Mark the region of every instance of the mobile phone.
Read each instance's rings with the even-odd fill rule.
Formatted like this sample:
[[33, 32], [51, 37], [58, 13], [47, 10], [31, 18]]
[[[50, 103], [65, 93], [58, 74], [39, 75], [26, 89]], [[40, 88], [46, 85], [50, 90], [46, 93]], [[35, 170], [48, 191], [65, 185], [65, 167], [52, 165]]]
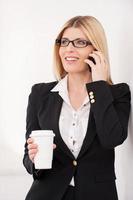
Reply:
[[[89, 56], [88, 59], [91, 60], [95, 65], [96, 63], [93, 57]], [[88, 63], [89, 70], [91, 73], [91, 68]]]

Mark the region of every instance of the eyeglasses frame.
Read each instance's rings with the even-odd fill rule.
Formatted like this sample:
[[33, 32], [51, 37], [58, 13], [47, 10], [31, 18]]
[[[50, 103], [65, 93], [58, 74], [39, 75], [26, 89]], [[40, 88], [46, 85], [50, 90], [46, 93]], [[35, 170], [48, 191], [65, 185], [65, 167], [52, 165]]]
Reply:
[[66, 39], [68, 40], [68, 44], [65, 46], [61, 46], [61, 39], [63, 38], [59, 39], [57, 37], [56, 41], [55, 39], [56, 45], [63, 47], [65, 47], [69, 45], [71, 42], [73, 46], [77, 48], [84, 48], [90, 45], [91, 45], [93, 44], [89, 41], [85, 40], [83, 41], [86, 41], [86, 46], [82, 47], [79, 47], [75, 46], [74, 41], [76, 40], [80, 40], [78, 39], [72, 40]]

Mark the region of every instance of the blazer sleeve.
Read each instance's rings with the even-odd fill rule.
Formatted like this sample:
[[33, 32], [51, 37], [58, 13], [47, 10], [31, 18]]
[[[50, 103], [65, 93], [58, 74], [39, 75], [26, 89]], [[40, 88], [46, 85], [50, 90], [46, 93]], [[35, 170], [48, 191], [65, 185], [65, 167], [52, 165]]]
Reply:
[[[37, 107], [39, 103], [39, 90], [40, 84], [36, 84], [32, 86], [31, 92], [29, 96], [27, 109], [26, 124], [26, 142], [29, 137], [30, 133], [31, 135], [32, 130], [39, 130], [40, 128], [37, 116]], [[27, 141], [26, 143], [25, 141], [25, 150], [24, 152], [23, 163], [25, 167], [28, 172], [28, 173], [33, 174], [33, 178], [35, 179], [38, 178], [41, 170], [36, 170], [34, 164], [30, 159], [28, 155]]]
[[100, 142], [103, 147], [108, 148], [113, 148], [123, 143], [126, 138], [127, 138], [128, 126], [129, 117], [130, 111], [130, 102], [131, 96], [129, 86], [125, 83], [121, 83], [113, 85], [109, 85], [106, 81], [101, 80], [99, 81], [92, 82], [86, 84], [90, 100], [91, 108], [94, 116], [96, 127], [97, 134]]

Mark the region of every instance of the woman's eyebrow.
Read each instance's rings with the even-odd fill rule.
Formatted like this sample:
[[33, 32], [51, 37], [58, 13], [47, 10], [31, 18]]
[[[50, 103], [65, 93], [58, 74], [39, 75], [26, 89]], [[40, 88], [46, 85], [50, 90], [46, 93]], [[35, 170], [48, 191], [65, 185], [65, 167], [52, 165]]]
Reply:
[[[82, 39], [83, 40], [87, 40], [84, 38], [75, 38], [74, 40]], [[69, 41], [69, 38], [65, 37], [61, 37], [64, 39], [68, 39]]]
[[70, 38], [64, 37], [61, 38], [65, 39], [69, 39]]

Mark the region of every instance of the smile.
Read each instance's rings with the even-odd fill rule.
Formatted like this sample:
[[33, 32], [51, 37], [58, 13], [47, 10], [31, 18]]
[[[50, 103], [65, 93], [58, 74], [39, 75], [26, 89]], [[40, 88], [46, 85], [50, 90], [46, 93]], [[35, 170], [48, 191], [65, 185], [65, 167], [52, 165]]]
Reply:
[[77, 57], [65, 57], [65, 60], [70, 61], [74, 61], [80, 59]]

